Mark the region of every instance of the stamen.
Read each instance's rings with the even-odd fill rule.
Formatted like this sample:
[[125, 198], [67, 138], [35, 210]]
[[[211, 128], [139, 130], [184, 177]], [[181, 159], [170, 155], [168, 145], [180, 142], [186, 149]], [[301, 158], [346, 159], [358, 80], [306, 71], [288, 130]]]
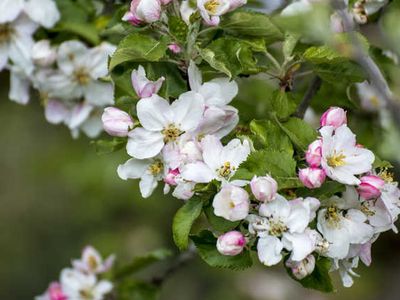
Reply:
[[328, 166], [333, 167], [337, 167], [345, 165], [345, 160], [346, 156], [341, 153], [337, 154], [335, 152], [335, 154], [327, 158], [327, 162]]
[[217, 11], [217, 9], [219, 5], [220, 4], [218, 0], [211, 0], [207, 1], [204, 5], [205, 9], [211, 14], [215, 14]]
[[155, 176], [156, 175], [160, 174], [163, 170], [163, 164], [160, 160], [156, 160], [153, 164], [149, 166], [148, 170], [151, 174]]
[[12, 27], [8, 24], [0, 24], [0, 44], [8, 42], [11, 38], [12, 35], [14, 31]]
[[181, 134], [182, 136], [183, 132], [174, 124], [169, 124], [163, 131], [162, 129], [162, 133], [164, 136], [164, 141], [165, 143], [172, 142], [176, 141]]
[[90, 76], [87, 71], [86, 69], [82, 68], [78, 69], [74, 72], [74, 77], [75, 81], [79, 83], [81, 85], [87, 85], [90, 81]]
[[230, 162], [226, 161], [223, 166], [220, 167], [217, 171], [220, 176], [224, 178], [229, 178], [230, 174], [231, 176], [232, 171], [235, 171], [236, 168], [231, 166]]
[[278, 236], [276, 237], [282, 236], [282, 234], [288, 230], [287, 226], [280, 220], [270, 220], [270, 225], [269, 234], [273, 236]]

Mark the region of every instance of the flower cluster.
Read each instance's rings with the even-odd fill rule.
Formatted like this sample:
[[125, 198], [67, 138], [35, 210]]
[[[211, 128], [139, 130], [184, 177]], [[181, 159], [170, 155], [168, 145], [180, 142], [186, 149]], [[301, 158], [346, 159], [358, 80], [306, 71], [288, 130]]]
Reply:
[[136, 106], [137, 117], [140, 125], [133, 128], [135, 124], [131, 116], [125, 112], [115, 108], [106, 108], [102, 117], [104, 129], [111, 135], [121, 137], [127, 137], [126, 151], [132, 158], [118, 168], [118, 174], [123, 179], [140, 179], [140, 189], [143, 197], [149, 197], [157, 186], [159, 180], [165, 183], [164, 190], [166, 194], [174, 187], [173, 195], [178, 198], [187, 200], [193, 196], [195, 183], [207, 183], [215, 179], [227, 184], [237, 168], [247, 157], [250, 152], [250, 146], [248, 142], [234, 139], [227, 145], [223, 146], [220, 139], [228, 134], [238, 123], [238, 111], [233, 107], [228, 105], [238, 92], [237, 84], [227, 78], [219, 78], [203, 83], [201, 74], [195, 63], [191, 62], [189, 68], [189, 78], [191, 90], [181, 95], [178, 99], [171, 103], [157, 95], [164, 78], [153, 82], [147, 79], [144, 68], [140, 67], [132, 72], [132, 83], [137, 95], [141, 97]]
[[55, 124], [63, 123], [68, 126], [75, 138], [80, 130], [90, 137], [96, 137], [102, 130], [100, 118], [100, 113], [104, 106], [113, 104], [113, 87], [111, 83], [103, 81], [102, 78], [108, 75], [107, 64], [109, 55], [113, 53], [115, 46], [105, 43], [93, 48], [88, 48], [81, 42], [75, 40], [65, 41], [58, 45], [52, 45], [49, 40], [34, 40], [33, 36], [40, 26], [47, 29], [54, 27], [60, 18], [60, 12], [53, 0], [4, 0], [1, 5], [0, 20], [0, 71], [7, 68], [10, 72], [10, 86], [9, 99], [21, 104], [27, 104], [30, 99], [30, 88], [32, 87], [37, 90], [45, 107], [45, 116], [48, 122]]
[[49, 286], [47, 290], [43, 295], [36, 297], [36, 300], [85, 300], [89, 299], [94, 300], [101, 300], [112, 291], [113, 285], [110, 281], [97, 278], [107, 271], [112, 267], [114, 260], [114, 255], [109, 256], [104, 262], [98, 251], [91, 246], [87, 246], [83, 251], [81, 259], [72, 261], [73, 268], [66, 268], [61, 271], [60, 279], [59, 282], [52, 282]]
[[[206, 24], [210, 26], [217, 26], [220, 22], [220, 16], [221, 16], [246, 4], [248, 0], [197, 0], [197, 7], [192, 7], [191, 1], [185, 0], [181, 4], [180, 11], [183, 19], [189, 23], [190, 16], [197, 11], [198, 11]], [[158, 21], [162, 18], [163, 7], [171, 2], [171, 0], [132, 0], [131, 2], [129, 11], [125, 13], [122, 19], [136, 26], [142, 25], [144, 23], [152, 23]]]

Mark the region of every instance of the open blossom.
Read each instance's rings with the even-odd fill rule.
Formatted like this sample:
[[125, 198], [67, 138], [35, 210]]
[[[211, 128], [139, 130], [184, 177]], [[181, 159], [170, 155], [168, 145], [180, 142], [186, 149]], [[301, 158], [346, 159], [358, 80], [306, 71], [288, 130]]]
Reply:
[[369, 150], [357, 146], [356, 141], [356, 137], [346, 125], [342, 125], [336, 129], [331, 126], [326, 126], [321, 129], [320, 132], [322, 136], [322, 153], [321, 166], [328, 177], [341, 183], [351, 185], [356, 185], [360, 184], [360, 180], [356, 177], [354, 175], [362, 174], [370, 171], [375, 158], [374, 154]]
[[233, 139], [225, 146], [223, 146], [220, 140], [216, 137], [211, 135], [206, 135], [201, 141], [202, 155], [203, 161], [199, 161], [187, 164], [182, 169], [182, 177], [187, 180], [199, 183], [208, 183], [214, 179], [225, 182], [229, 180], [234, 174], [241, 163], [246, 160], [250, 152], [250, 146], [247, 140], [243, 141], [243, 143], [238, 139]]
[[36, 43], [35, 43], [32, 49], [32, 58], [34, 63], [40, 66], [45, 67], [52, 65], [56, 60], [57, 56], [56, 50], [50, 45], [50, 41], [48, 40], [42, 40]]
[[346, 111], [341, 108], [337, 107], [332, 107], [328, 110], [321, 116], [320, 123], [321, 126], [333, 126], [335, 129], [343, 125], [347, 124], [347, 120]]
[[237, 231], [230, 231], [218, 237], [217, 244], [217, 249], [221, 254], [229, 256], [234, 256], [240, 254], [243, 250], [246, 244], [246, 240], [244, 236], [241, 232]]
[[102, 117], [103, 126], [105, 131], [109, 134], [113, 136], [123, 137], [128, 135], [128, 133], [132, 128], [134, 124], [131, 116], [127, 113], [119, 109], [112, 107], [108, 107], [104, 109]]
[[131, 179], [140, 179], [139, 185], [141, 194], [144, 199], [150, 196], [158, 185], [158, 181], [161, 181], [164, 174], [164, 167], [163, 163], [160, 158], [139, 160], [134, 158], [130, 158], [125, 164], [119, 165], [117, 172], [120, 178], [124, 180]]
[[381, 190], [384, 186], [385, 185], [385, 181], [381, 178], [379, 176], [373, 175], [367, 175], [360, 178], [361, 183], [360, 184], [357, 189], [357, 190], [361, 197], [362, 197], [367, 200], [377, 198], [381, 195]]
[[151, 23], [155, 22], [159, 20], [161, 16], [161, 4], [160, 0], [132, 0], [130, 6], [130, 10], [124, 14], [122, 20], [126, 21], [130, 23], [136, 27], [142, 23]]
[[157, 81], [151, 81], [147, 79], [145, 69], [140, 65], [137, 70], [133, 70], [131, 76], [132, 84], [137, 95], [141, 98], [146, 98], [150, 97], [154, 94], [157, 94], [161, 87], [165, 79], [164, 77], [159, 78]]
[[127, 145], [127, 152], [133, 157], [140, 159], [144, 159], [154, 157], [159, 154], [165, 144], [172, 143], [176, 143], [181, 135], [196, 129], [200, 121], [204, 108], [204, 103], [202, 97], [198, 94], [194, 92], [187, 92], [182, 95], [170, 105], [168, 101], [154, 94], [152, 97], [140, 100], [137, 105], [137, 112], [138, 118], [142, 126], [133, 130], [129, 133], [129, 137]]
[[230, 1], [228, 0], [198, 0], [197, 2], [197, 6], [199, 10], [202, 17], [206, 23], [207, 24], [211, 26], [215, 26], [219, 24], [220, 22], [220, 16], [226, 13], [230, 10]]
[[322, 143], [320, 139], [318, 139], [311, 143], [308, 147], [308, 149], [305, 156], [307, 163], [312, 167], [319, 167], [321, 162], [322, 152]]
[[323, 184], [326, 178], [326, 174], [325, 171], [319, 168], [311, 167], [299, 170], [299, 178], [302, 183], [307, 187], [311, 189], [318, 188]]
[[249, 229], [250, 233], [256, 233], [259, 238], [257, 246], [258, 256], [261, 262], [267, 266], [271, 266], [280, 262], [283, 256], [281, 252], [284, 248], [291, 251], [290, 259], [296, 261], [301, 261], [314, 251], [315, 247], [315, 242], [310, 232], [306, 230], [310, 221], [310, 216], [312, 213], [310, 204], [299, 201], [287, 201], [285, 198], [278, 194], [274, 200], [261, 205], [259, 209], [259, 216], [255, 215], [250, 215], [248, 219], [249, 221]]
[[96, 249], [91, 246], [86, 246], [83, 251], [81, 259], [72, 261], [72, 264], [75, 269], [88, 274], [98, 274], [103, 273], [107, 271], [112, 267], [115, 257], [114, 255], [109, 256], [106, 260], [103, 260], [100, 254]]
[[383, 106], [384, 108], [385, 104], [381, 98], [376, 92], [374, 88], [366, 81], [365, 81], [361, 83], [356, 83], [356, 85], [358, 96], [360, 100], [361, 107], [366, 110], [372, 112], [379, 111]]
[[275, 198], [278, 188], [277, 182], [270, 176], [266, 176], [260, 177], [254, 176], [250, 183], [251, 190], [253, 194], [257, 200], [265, 202], [266, 201], [271, 201]]
[[291, 269], [293, 276], [300, 280], [306, 277], [312, 273], [314, 271], [315, 267], [315, 257], [311, 254], [301, 261], [294, 261], [290, 259], [287, 260], [285, 264], [287, 267]]
[[214, 215], [219, 216], [231, 221], [236, 221], [245, 219], [248, 215], [250, 202], [248, 193], [242, 188], [229, 184], [223, 186], [219, 192], [215, 196], [213, 201]]
[[61, 274], [61, 278], [60, 282], [64, 293], [67, 297], [67, 299], [82, 300], [90, 299], [93, 300], [100, 300], [104, 299], [105, 295], [112, 291], [113, 286], [112, 283], [106, 280], [97, 281], [96, 275], [90, 274], [85, 274], [73, 269], [67, 269], [69, 268], [63, 270]]

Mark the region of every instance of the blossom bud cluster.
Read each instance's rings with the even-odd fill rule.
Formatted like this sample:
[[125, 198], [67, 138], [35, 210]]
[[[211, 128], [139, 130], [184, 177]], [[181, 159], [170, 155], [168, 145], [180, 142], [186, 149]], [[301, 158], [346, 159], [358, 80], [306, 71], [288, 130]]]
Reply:
[[72, 268], [66, 268], [61, 271], [60, 280], [55, 282], [52, 282], [44, 294], [35, 298], [37, 300], [74, 300], [95, 299], [100, 300], [105, 299], [107, 294], [111, 292], [113, 288], [113, 284], [107, 280], [98, 278], [103, 274], [110, 270], [114, 261], [114, 255], [109, 256], [104, 262], [98, 251], [91, 246], [87, 246], [83, 251], [81, 259], [72, 261]]

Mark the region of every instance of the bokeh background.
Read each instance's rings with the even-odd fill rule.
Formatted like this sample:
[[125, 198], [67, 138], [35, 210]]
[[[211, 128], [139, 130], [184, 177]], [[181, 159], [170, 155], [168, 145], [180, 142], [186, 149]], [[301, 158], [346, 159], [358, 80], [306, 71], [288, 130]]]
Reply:
[[[163, 196], [160, 190], [149, 199], [141, 199], [136, 182], [119, 180], [115, 168], [127, 158], [123, 151], [108, 155], [98, 156], [87, 138], [73, 140], [67, 128], [48, 124], [44, 118], [42, 108], [35, 99], [29, 106], [21, 106], [8, 101], [8, 74], [4, 73], [0, 76], [0, 223], [0, 299], [13, 300], [31, 299], [45, 290], [49, 282], [58, 278], [60, 270], [70, 264], [71, 258], [78, 258], [84, 245], [91, 244], [105, 254], [115, 253], [120, 262], [126, 262], [133, 257], [161, 247], [175, 251], [170, 231], [173, 214], [181, 204], [180, 200]], [[352, 299], [372, 300], [377, 299], [400, 299], [400, 237], [391, 232], [384, 233], [373, 248], [373, 265], [369, 268], [361, 267], [357, 270], [361, 276], [350, 290], [342, 288], [339, 279], [335, 278], [337, 289], [335, 294], [328, 295], [304, 289], [286, 275], [281, 267], [267, 268], [256, 262], [253, 268], [240, 272], [211, 269], [198, 259], [182, 268], [166, 281], [161, 296], [161, 300], [283, 300], [295, 298], [299, 300]], [[234, 103], [246, 112], [263, 114], [261, 98], [265, 95], [266, 86], [248, 87], [246, 80], [242, 84], [242, 95]], [[399, 153], [399, 140], [391, 141], [393, 149], [387, 153]], [[250, 97], [253, 101], [251, 106], [243, 100]], [[160, 272], [157, 266], [152, 272]]]

